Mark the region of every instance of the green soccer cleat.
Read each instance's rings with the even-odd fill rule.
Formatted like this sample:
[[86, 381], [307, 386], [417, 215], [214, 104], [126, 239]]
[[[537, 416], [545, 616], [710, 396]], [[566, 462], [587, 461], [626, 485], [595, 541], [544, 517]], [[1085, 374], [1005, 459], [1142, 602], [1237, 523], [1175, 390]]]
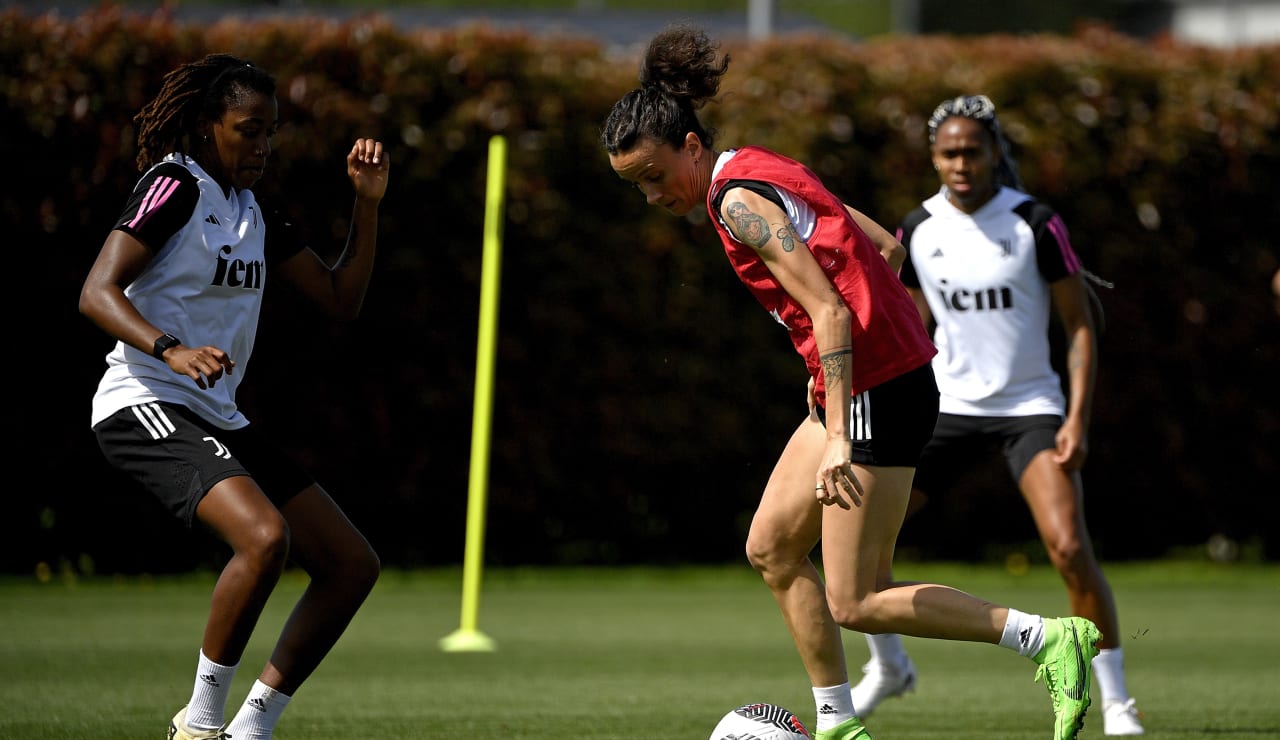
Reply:
[[225, 728], [210, 730], [192, 730], [185, 725], [187, 707], [183, 706], [171, 720], [167, 736], [168, 740], [227, 740], [231, 737], [225, 733]]
[[854, 717], [841, 723], [835, 727], [824, 731], [815, 731], [813, 740], [872, 740], [872, 737], [858, 717]]
[[1054, 740], [1075, 740], [1083, 724], [1085, 715], [1090, 705], [1091, 661], [1099, 652], [1096, 644], [1100, 637], [1099, 629], [1089, 620], [1079, 617], [1045, 618], [1045, 645], [1033, 659], [1038, 665], [1035, 681], [1044, 681], [1051, 697], [1055, 716]]

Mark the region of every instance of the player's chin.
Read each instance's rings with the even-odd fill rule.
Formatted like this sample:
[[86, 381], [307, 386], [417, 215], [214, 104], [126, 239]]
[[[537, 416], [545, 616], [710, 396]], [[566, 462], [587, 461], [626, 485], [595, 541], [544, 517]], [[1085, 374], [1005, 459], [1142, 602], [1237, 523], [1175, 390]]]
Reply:
[[236, 184], [239, 189], [246, 189], [250, 188], [260, 180], [264, 172], [264, 168], [245, 168], [238, 171], [236, 180]]

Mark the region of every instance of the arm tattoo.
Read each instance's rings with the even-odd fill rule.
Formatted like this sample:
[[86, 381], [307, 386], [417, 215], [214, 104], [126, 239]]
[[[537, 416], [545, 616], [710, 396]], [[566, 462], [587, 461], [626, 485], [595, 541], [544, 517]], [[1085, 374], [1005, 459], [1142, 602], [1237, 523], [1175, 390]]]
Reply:
[[778, 227], [776, 234], [782, 245], [784, 252], [792, 252], [800, 238], [789, 218], [784, 225]]
[[742, 241], [757, 250], [762, 249], [770, 238], [768, 225], [764, 218], [750, 211], [745, 204], [738, 202], [732, 202], [728, 208], [727, 215], [735, 233]]
[[851, 356], [851, 348], [844, 348], [832, 351], [820, 356], [820, 360], [823, 370], [824, 378], [830, 379], [836, 377], [841, 377], [849, 363]]

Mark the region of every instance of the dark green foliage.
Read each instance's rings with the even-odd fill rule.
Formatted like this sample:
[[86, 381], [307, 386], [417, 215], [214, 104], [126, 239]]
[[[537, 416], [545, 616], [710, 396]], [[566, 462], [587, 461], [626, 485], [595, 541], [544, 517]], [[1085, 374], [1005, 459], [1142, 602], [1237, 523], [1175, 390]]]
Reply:
[[[136, 179], [132, 115], [155, 93], [166, 70], [212, 50], [250, 58], [277, 75], [284, 123], [259, 197], [289, 202], [323, 252], [345, 235], [352, 200], [341, 162], [354, 136], [381, 136], [394, 156], [392, 186], [383, 206], [379, 262], [365, 312], [354, 326], [321, 324], [285, 289], [272, 289], [244, 403], [251, 417], [295, 450], [373, 540], [387, 562], [408, 565], [460, 561], [466, 505], [487, 146], [496, 133], [510, 144], [486, 557], [497, 563], [656, 563], [739, 560], [746, 522], [783, 442], [804, 413], [804, 369], [781, 331], [735, 280], [705, 219], [678, 220], [649, 207], [615, 176], [597, 142], [598, 127], [615, 99], [635, 85], [639, 58], [615, 55], [590, 40], [540, 38], [479, 28], [445, 31], [397, 29], [375, 15], [342, 24], [316, 19], [192, 28], [107, 8], [77, 18], [0, 15], [2, 153], [11, 173], [0, 206], [10, 256], [40, 256], [14, 283], [36, 301], [22, 330], [21, 391], [41, 406], [21, 436], [41, 485], [6, 499], [0, 567], [13, 571], [86, 553], [102, 570], [183, 568], [220, 550], [199, 550], [145, 498], [105, 469], [88, 428], [89, 401], [110, 341], [73, 310], [81, 281]], [[863, 44], [801, 36], [736, 47], [720, 100], [703, 110], [721, 146], [762, 143], [808, 162], [844, 199], [890, 226], [936, 188], [923, 130], [928, 113], [944, 96], [983, 91], [995, 100], [1029, 189], [1062, 212], [1086, 265], [1118, 286], [1101, 294], [1108, 313], [1087, 483], [1093, 532], [1105, 558], [1148, 556], [1219, 533], [1259, 541], [1275, 555], [1277, 411], [1277, 310], [1268, 284], [1277, 267], [1280, 65], [1276, 47], [1233, 51], [1141, 44], [1096, 30], [1073, 36], [906, 37]], [[976, 476], [907, 525], [903, 545], [930, 554], [982, 557], [989, 545], [1036, 537], [1018, 496], [997, 476]], [[56, 354], [40, 341], [49, 335], [71, 338]]]

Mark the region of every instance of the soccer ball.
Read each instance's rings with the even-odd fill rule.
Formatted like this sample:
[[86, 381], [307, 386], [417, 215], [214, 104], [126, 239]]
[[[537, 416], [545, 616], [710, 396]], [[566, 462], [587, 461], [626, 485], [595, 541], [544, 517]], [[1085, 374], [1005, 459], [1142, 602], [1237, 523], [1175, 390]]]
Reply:
[[709, 740], [811, 740], [812, 736], [800, 720], [793, 713], [782, 707], [767, 703], [755, 703], [742, 706], [726, 714], [711, 733]]

